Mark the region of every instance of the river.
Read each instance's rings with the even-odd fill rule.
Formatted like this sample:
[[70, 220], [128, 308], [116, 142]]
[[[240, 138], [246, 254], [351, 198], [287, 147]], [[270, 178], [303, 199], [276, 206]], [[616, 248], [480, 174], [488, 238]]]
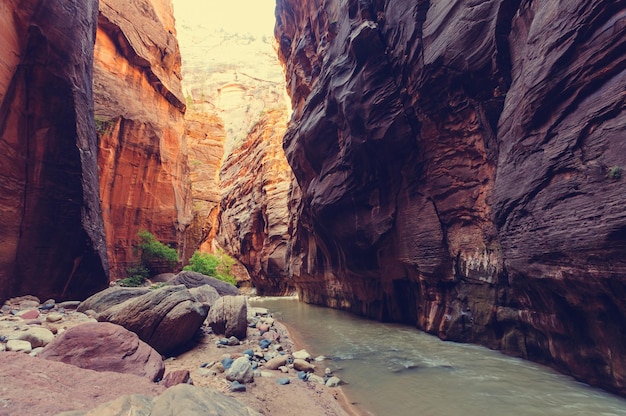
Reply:
[[286, 324], [294, 337], [313, 355], [323, 355], [332, 359], [321, 364], [335, 370], [336, 374], [347, 383], [343, 388], [347, 396], [361, 411], [378, 416], [388, 415], [399, 416], [496, 416], [626, 416], [626, 400], [588, 386], [543, 366], [508, 356], [479, 346], [446, 342], [408, 326], [370, 321], [345, 312], [304, 304], [292, 298], [268, 298], [252, 301], [252, 305], [268, 308], [278, 320]]

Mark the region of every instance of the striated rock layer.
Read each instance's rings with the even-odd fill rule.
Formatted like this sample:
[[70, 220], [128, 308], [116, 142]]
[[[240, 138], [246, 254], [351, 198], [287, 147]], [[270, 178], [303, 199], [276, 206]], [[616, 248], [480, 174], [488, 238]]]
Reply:
[[220, 204], [218, 242], [228, 252], [233, 254], [247, 269], [253, 284], [259, 295], [282, 295], [292, 293], [296, 289], [286, 275], [286, 265], [287, 243], [289, 239], [289, 214], [288, 205], [290, 194], [290, 185], [293, 175], [280, 146], [286, 127], [286, 110], [272, 110], [262, 115], [258, 123], [253, 127], [243, 144], [234, 148], [220, 171], [220, 185], [222, 189], [222, 196]]
[[17, 294], [30, 293], [43, 298], [85, 297], [106, 286], [108, 265], [98, 192], [97, 147], [93, 114], [92, 79], [94, 32], [97, 15], [97, 1], [73, 2], [15, 1], [9, 0], [0, 5], [0, 186], [0, 301]]
[[219, 185], [219, 173], [224, 152], [224, 143], [226, 139], [226, 134], [222, 120], [214, 114], [193, 110], [187, 112], [185, 116], [185, 136], [189, 149], [189, 156], [190, 178], [192, 188], [193, 212], [193, 221], [186, 234], [188, 252], [186, 258], [191, 257], [194, 251], [202, 246], [203, 251], [213, 251], [212, 243], [215, 239], [218, 228], [217, 224], [221, 192]]
[[563, 2], [515, 0], [386, 1], [278, 0], [276, 33], [294, 113], [283, 144], [294, 171], [303, 197], [292, 201], [292, 242], [289, 248], [290, 275], [304, 301], [341, 308], [379, 319], [409, 322], [444, 339], [474, 342], [548, 364], [595, 385], [626, 395], [626, 214], [622, 168], [626, 168], [625, 115], [626, 55], [626, 6], [612, 1]]
[[101, 178], [100, 189], [112, 279], [126, 277], [126, 267], [136, 260], [133, 251], [138, 230], [145, 229], [151, 232], [161, 241], [178, 249], [180, 254], [186, 254], [184, 231], [192, 220], [192, 206], [186, 143], [184, 139], [184, 118], [185, 107], [180, 80], [181, 59], [175, 35], [172, 6], [169, 0], [141, 0], [130, 2], [115, 0], [101, 0], [95, 51], [94, 87], [96, 122], [100, 139], [99, 165]]

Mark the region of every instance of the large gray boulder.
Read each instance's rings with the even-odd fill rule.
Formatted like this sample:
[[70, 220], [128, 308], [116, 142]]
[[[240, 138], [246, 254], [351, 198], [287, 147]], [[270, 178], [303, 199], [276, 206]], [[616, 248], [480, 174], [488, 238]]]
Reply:
[[113, 416], [125, 416], [130, 414], [140, 416], [177, 416], [181, 415], [196, 416], [260, 416], [260, 414], [246, 406], [237, 400], [212, 389], [207, 389], [186, 384], [180, 384], [166, 390], [165, 392], [153, 399], [146, 396], [138, 395], [124, 396], [88, 411], [75, 411], [61, 413], [56, 416], [98, 416], [102, 415]]
[[200, 273], [189, 271], [182, 271], [176, 275], [176, 277], [168, 282], [168, 284], [177, 285], [183, 284], [188, 288], [193, 288], [208, 285], [213, 287], [216, 289], [220, 296], [225, 296], [229, 295], [234, 296], [239, 295], [239, 290], [234, 286], [230, 284], [213, 277], [208, 276]]
[[97, 312], [103, 311], [111, 307], [122, 303], [129, 299], [135, 298], [150, 292], [152, 291], [148, 288], [137, 288], [129, 287], [113, 286], [93, 295], [79, 304], [77, 311], [83, 313], [89, 310], [93, 310]]
[[209, 307], [213, 306], [216, 301], [221, 297], [215, 288], [209, 285], [204, 285], [189, 289], [190, 293], [194, 296], [197, 301], [203, 303]]
[[166, 355], [186, 345], [201, 326], [208, 313], [208, 306], [201, 302], [197, 301], [195, 296], [183, 285], [168, 286], [154, 290], [150, 290], [142, 295], [128, 299], [119, 304], [113, 305], [90, 302], [90, 298], [85, 303], [92, 309], [98, 312], [96, 317], [98, 321], [111, 322], [122, 326], [138, 335], [140, 339], [147, 343], [160, 353]]
[[226, 337], [236, 336], [239, 339], [245, 339], [247, 332], [247, 304], [245, 296], [224, 296], [216, 301], [208, 313], [207, 321], [215, 333], [222, 334]]
[[38, 356], [47, 360], [57, 361], [83, 368], [101, 372], [106, 371], [135, 375], [148, 378], [152, 381], [161, 380], [165, 368], [161, 355], [146, 343], [141, 341], [136, 334], [118, 325], [107, 323], [96, 322], [83, 324], [70, 328], [50, 342]]

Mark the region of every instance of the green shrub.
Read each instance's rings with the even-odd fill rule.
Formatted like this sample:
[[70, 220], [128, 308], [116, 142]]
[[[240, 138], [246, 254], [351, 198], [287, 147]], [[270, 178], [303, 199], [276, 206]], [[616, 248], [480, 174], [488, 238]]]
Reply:
[[233, 258], [229, 256], [222, 251], [218, 251], [216, 254], [204, 253], [196, 251], [191, 258], [188, 265], [184, 267], [184, 270], [197, 272], [205, 275], [210, 276], [231, 284], [236, 286], [236, 280], [233, 275], [231, 269], [235, 262]]
[[174, 270], [178, 261], [178, 256], [176, 250], [162, 243], [155, 238], [154, 235], [145, 230], [141, 230], [137, 235], [139, 238], [139, 243], [136, 248], [140, 253], [140, 261], [142, 266], [149, 270], [149, 274], [156, 274], [164, 272], [163, 268], [164, 264], [168, 268], [170, 272]]
[[144, 281], [149, 275], [148, 269], [141, 264], [137, 263], [127, 268], [127, 273], [128, 277], [124, 279], [119, 280], [118, 283], [120, 286], [131, 287], [137, 287], [143, 285]]
[[612, 179], [619, 179], [622, 177], [623, 169], [619, 166], [614, 166], [609, 168], [609, 177]]

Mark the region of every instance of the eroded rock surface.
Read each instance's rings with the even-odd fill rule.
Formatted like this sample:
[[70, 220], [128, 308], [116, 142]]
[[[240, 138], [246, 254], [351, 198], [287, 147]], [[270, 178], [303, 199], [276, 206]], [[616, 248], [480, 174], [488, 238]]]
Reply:
[[165, 368], [161, 355], [147, 344], [141, 341], [136, 334], [118, 325], [105, 322], [87, 323], [70, 328], [54, 339], [38, 356], [43, 359], [62, 362], [86, 369], [98, 371], [110, 371], [127, 374], [132, 374], [149, 379], [151, 381], [159, 381], [163, 376]]
[[0, 17], [0, 37], [2, 45], [0, 52], [0, 301], [18, 294], [31, 293], [44, 298], [78, 298], [90, 295], [106, 285], [108, 268], [103, 226], [98, 192], [97, 147], [93, 112], [92, 79], [94, 32], [97, 15], [97, 1], [73, 2], [16, 1], [10, 0], [2, 3]]
[[232, 253], [247, 269], [258, 295], [283, 295], [291, 293], [296, 289], [287, 277], [287, 242], [289, 238], [289, 212], [288, 207], [292, 177], [292, 173], [282, 150], [281, 143], [286, 127], [286, 111], [274, 110], [263, 115], [240, 146], [235, 147], [222, 167], [220, 174], [220, 185], [222, 189], [222, 196], [220, 204], [218, 242], [227, 252]]
[[410, 322], [445, 339], [475, 342], [548, 364], [586, 381], [626, 395], [625, 307], [622, 299], [626, 291], [626, 213], [624, 206], [622, 169], [626, 166], [625, 132], [626, 38], [626, 6], [607, 0], [581, 2], [519, 1], [349, 1], [345, 2], [278, 0], [276, 34], [294, 110], [284, 143], [287, 157], [294, 170], [302, 197], [293, 201], [292, 240], [288, 252], [290, 273], [303, 300], [345, 309], [380, 319]]
[[114, 372], [99, 372], [78, 367], [60, 362], [31, 357], [24, 353], [4, 352], [0, 356], [0, 378], [11, 382], [4, 382], [2, 395], [3, 403], [3, 411], [7, 414], [26, 414], [36, 416], [46, 416], [72, 410], [87, 410], [127, 394], [139, 394], [153, 397], [164, 391], [164, 387], [151, 382], [145, 378], [130, 374], [122, 374]]
[[98, 321], [115, 323], [137, 334], [141, 340], [145, 342], [162, 354], [168, 354], [186, 345], [193, 337], [207, 316], [208, 306], [200, 302], [182, 285], [168, 286], [154, 290], [150, 290], [146, 293], [129, 299], [119, 304], [93, 302], [88, 298], [83, 306], [87, 305], [96, 312]]
[[100, 6], [95, 52], [94, 84], [96, 121], [100, 142], [99, 158], [100, 188], [112, 279], [126, 277], [126, 268], [137, 259], [132, 249], [137, 242], [137, 232], [142, 229], [152, 232], [157, 239], [178, 249], [180, 254], [186, 254], [184, 230], [192, 221], [192, 206], [186, 143], [184, 139], [184, 118], [185, 105], [180, 82], [180, 54], [175, 36], [172, 7], [169, 0], [141, 0], [130, 2], [115, 0], [102, 0]]

